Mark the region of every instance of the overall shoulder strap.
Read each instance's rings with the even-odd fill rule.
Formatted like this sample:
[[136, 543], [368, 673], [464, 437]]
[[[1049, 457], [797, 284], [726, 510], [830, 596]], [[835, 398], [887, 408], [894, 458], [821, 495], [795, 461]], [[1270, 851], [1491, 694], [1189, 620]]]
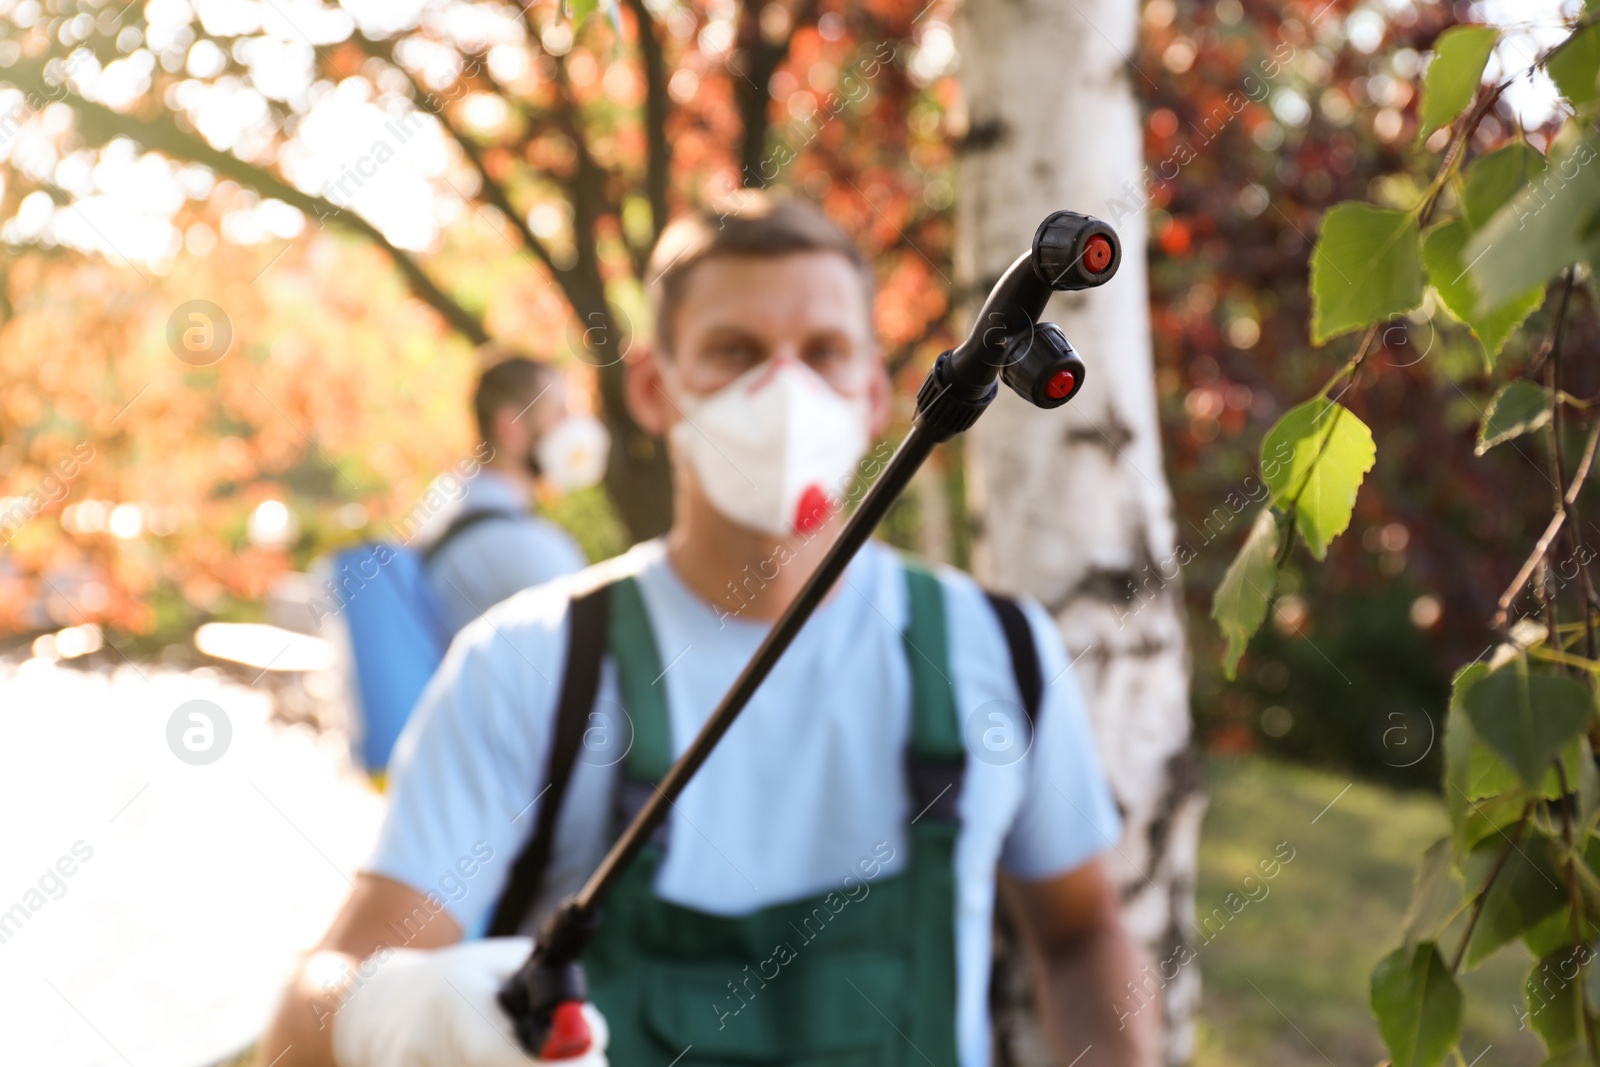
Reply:
[[1013, 598], [987, 591], [985, 595], [999, 621], [1007, 646], [1018, 690], [1030, 721], [1036, 721], [1042, 700], [1043, 688], [1042, 670], [1031, 628], [1021, 607]]
[[948, 642], [945, 607], [942, 586], [932, 570], [907, 559], [903, 564], [908, 597], [908, 620], [903, 636], [912, 679], [914, 710], [912, 748], [914, 759], [938, 762], [960, 761], [963, 750], [949, 670]]
[[489, 936], [508, 936], [515, 933], [537, 897], [552, 852], [556, 826], [586, 724], [598, 690], [601, 661], [605, 653], [613, 584], [606, 583], [573, 598], [568, 611], [568, 644], [563, 673], [562, 688], [556, 705], [546, 772], [546, 793], [532, 834], [516, 860], [487, 931]]
[[632, 742], [624, 764], [627, 778], [654, 786], [667, 772], [672, 764], [672, 749], [662, 676], [663, 672], [660, 653], [642, 592], [636, 580], [626, 578], [615, 583], [608, 639], [608, 646], [617, 666], [620, 698], [633, 731]]
[[926, 818], [935, 823], [956, 822], [958, 801], [964, 776], [966, 753], [959, 724], [949, 664], [945, 603], [941, 581], [927, 568], [911, 560], [902, 561], [908, 597], [908, 618], [903, 637], [911, 678], [912, 730], [908, 756], [908, 774], [915, 822]]

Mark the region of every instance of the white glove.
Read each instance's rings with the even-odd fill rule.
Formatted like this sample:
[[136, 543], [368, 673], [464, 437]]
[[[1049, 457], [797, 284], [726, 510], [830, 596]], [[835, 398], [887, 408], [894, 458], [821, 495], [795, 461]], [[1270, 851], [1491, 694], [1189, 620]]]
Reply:
[[546, 1063], [569, 1067], [606, 1067], [607, 1026], [601, 1014], [589, 1003], [581, 1006], [592, 1040], [586, 1050], [571, 1058], [544, 1060], [529, 1057], [517, 1042], [510, 1019], [495, 998], [502, 983], [526, 961], [533, 945], [525, 936], [479, 940], [436, 950], [384, 949], [360, 965], [350, 980], [351, 990], [333, 1018], [332, 1044], [337, 1067], [525, 1067]]

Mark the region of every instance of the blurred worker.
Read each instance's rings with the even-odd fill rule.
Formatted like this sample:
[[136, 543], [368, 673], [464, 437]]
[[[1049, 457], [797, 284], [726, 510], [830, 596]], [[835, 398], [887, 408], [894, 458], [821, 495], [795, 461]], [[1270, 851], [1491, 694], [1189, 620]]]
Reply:
[[402, 543], [364, 542], [333, 555], [328, 586], [344, 594], [338, 605], [350, 661], [353, 753], [360, 765], [381, 782], [397, 738], [455, 634], [483, 611], [522, 589], [581, 569], [587, 561], [566, 532], [529, 512], [536, 490], [565, 491], [593, 484], [603, 472], [609, 437], [594, 417], [569, 414], [563, 376], [554, 368], [489, 344], [479, 351], [487, 364], [475, 389], [473, 405], [481, 440], [471, 457], [435, 479], [423, 499], [392, 528], [403, 537]]
[[487, 365], [474, 389], [473, 408], [486, 459], [476, 476], [466, 480], [463, 494], [433, 519], [423, 536], [426, 571], [449, 632], [454, 633], [491, 606], [521, 590], [582, 569], [588, 561], [572, 538], [557, 525], [530, 513], [541, 478], [564, 490], [592, 484], [603, 470], [606, 447], [603, 428], [595, 419], [568, 413], [565, 379], [555, 368], [490, 344], [479, 351]]
[[[1001, 891], [1038, 966], [1041, 1016], [1058, 1065], [1155, 1064], [1154, 1012], [1120, 1013], [1116, 1002], [1140, 969], [1102, 860], [1121, 832], [1074, 677], [1052, 620], [1036, 603], [991, 600], [964, 574], [927, 568], [869, 541], [607, 898], [585, 960], [592, 1004], [558, 1019], [546, 1060], [623, 1067], [750, 1065], [981, 1067], [991, 1061], [989, 998], [992, 913]], [[885, 449], [863, 458], [890, 418], [890, 385], [871, 324], [872, 274], [849, 238], [807, 205], [751, 194], [723, 214], [697, 213], [669, 225], [651, 259], [656, 347], [627, 367], [626, 396], [638, 425], [669, 442], [676, 486], [671, 532], [580, 575], [516, 595], [459, 634], [396, 752], [391, 808], [376, 851], [321, 945], [294, 980], [260, 1054], [264, 1063], [366, 1067], [528, 1064], [493, 993], [526, 956], [538, 918], [580, 883], [691, 739], [839, 533], [838, 506], [883, 464]]]

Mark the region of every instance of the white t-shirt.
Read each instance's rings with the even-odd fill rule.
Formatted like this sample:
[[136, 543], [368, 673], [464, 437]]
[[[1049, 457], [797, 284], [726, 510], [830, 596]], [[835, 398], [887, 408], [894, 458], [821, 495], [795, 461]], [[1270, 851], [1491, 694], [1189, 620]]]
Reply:
[[[869, 542], [681, 795], [668, 819], [669, 843], [655, 886], [660, 897], [681, 905], [728, 916], [840, 889], [889, 843], [891, 875], [904, 866], [910, 806], [904, 758], [910, 729], [910, 675], [902, 632], [909, 607], [902, 567], [893, 551]], [[574, 579], [561, 579], [508, 598], [460, 632], [399, 741], [391, 767], [391, 807], [369, 870], [438, 896], [469, 936], [481, 936], [516, 857], [535, 826], [566, 647], [566, 614]], [[969, 755], [958, 805], [962, 828], [956, 846], [957, 1037], [962, 1067], [988, 1064], [990, 1048], [987, 994], [995, 865], [1024, 880], [1042, 880], [1069, 872], [1113, 846], [1121, 821], [1100, 767], [1080, 694], [1055, 627], [1037, 603], [1025, 602], [1045, 681], [1037, 731], [1007, 729], [1021, 702], [997, 617], [972, 579], [942, 568], [951, 681]], [[674, 755], [681, 754], [770, 628], [703, 601], [682, 583], [656, 540], [604, 565], [636, 574], [658, 644]], [[540, 910], [578, 888], [610, 845], [613, 787], [629, 742], [610, 660], [602, 670], [595, 725], [579, 754], [560, 819]]]
[[493, 605], [519, 591], [581, 570], [588, 562], [577, 544], [560, 526], [527, 512], [529, 502], [526, 493], [509, 479], [495, 471], [481, 468], [467, 483], [462, 499], [441, 510], [424, 528], [419, 539], [425, 545], [444, 533], [455, 519], [465, 513], [486, 511], [506, 513], [463, 530], [442, 546], [427, 563], [426, 573], [449, 631], [452, 635]]

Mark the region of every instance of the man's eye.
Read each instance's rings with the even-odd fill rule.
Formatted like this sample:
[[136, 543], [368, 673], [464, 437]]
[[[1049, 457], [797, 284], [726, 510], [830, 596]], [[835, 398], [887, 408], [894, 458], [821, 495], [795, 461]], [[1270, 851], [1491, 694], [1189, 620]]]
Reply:
[[753, 363], [760, 357], [754, 345], [747, 342], [730, 340], [711, 344], [707, 349], [707, 355], [721, 362]]
[[850, 354], [850, 347], [842, 341], [823, 341], [813, 343], [806, 348], [806, 362], [819, 366], [826, 365], [847, 359]]

